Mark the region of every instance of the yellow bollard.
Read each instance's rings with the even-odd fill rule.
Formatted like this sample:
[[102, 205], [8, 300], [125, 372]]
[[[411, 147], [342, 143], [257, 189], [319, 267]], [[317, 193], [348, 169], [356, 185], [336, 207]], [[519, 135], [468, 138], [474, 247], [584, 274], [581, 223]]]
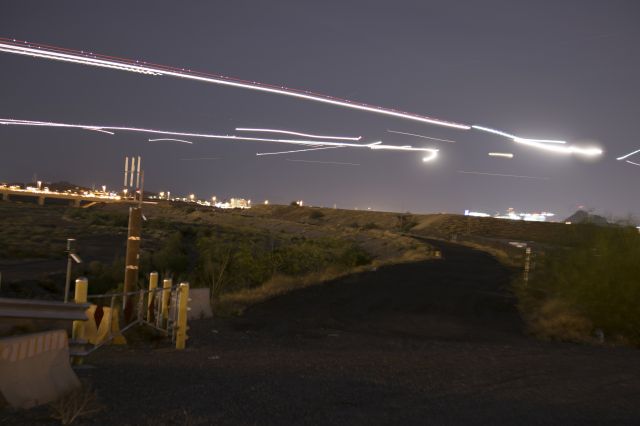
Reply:
[[[88, 282], [87, 278], [82, 277], [75, 280], [75, 288], [74, 303], [87, 303], [88, 287]], [[76, 342], [84, 340], [85, 336], [85, 321], [75, 320], [72, 324], [72, 340]], [[76, 364], [82, 364], [82, 358], [74, 358], [73, 363]]]
[[162, 322], [161, 327], [163, 328], [165, 327], [169, 317], [169, 304], [171, 292], [172, 283], [172, 279], [163, 279], [163, 287], [161, 303], [161, 316]]
[[178, 290], [178, 314], [177, 321], [176, 344], [176, 349], [181, 350], [185, 349], [186, 341], [188, 337], [187, 334], [188, 327], [187, 326], [189, 293], [189, 283], [181, 283]]
[[149, 278], [149, 288], [148, 286], [149, 291], [147, 303], [147, 322], [152, 323], [154, 322], [154, 305], [156, 293], [158, 282], [158, 272], [151, 272]]

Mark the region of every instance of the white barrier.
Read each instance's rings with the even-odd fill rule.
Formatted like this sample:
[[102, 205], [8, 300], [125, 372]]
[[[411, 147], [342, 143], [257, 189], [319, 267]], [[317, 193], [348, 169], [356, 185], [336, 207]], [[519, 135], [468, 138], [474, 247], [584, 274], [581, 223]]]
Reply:
[[67, 334], [65, 330], [50, 331], [0, 339], [0, 393], [11, 406], [17, 408], [28, 408], [53, 401], [81, 385], [70, 365]]

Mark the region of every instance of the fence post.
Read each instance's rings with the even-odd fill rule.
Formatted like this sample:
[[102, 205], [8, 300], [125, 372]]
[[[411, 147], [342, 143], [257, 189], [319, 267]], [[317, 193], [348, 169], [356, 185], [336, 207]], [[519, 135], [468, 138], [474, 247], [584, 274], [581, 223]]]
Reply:
[[[86, 277], [83, 277], [76, 279], [75, 284], [74, 303], [86, 303], [88, 294], [88, 281]], [[72, 324], [72, 340], [75, 342], [80, 342], [84, 340], [85, 334], [85, 321], [75, 320]], [[82, 358], [78, 357], [74, 357], [73, 362], [75, 364], [82, 364]]]
[[186, 341], [188, 337], [187, 334], [188, 305], [189, 297], [189, 283], [181, 283], [178, 290], [178, 309], [177, 322], [176, 345], [176, 349], [181, 350], [185, 349]]
[[163, 329], [168, 321], [169, 313], [169, 304], [171, 292], [172, 283], [172, 279], [168, 278], [163, 280], [163, 289], [162, 293], [160, 315], [162, 323], [162, 327]]
[[154, 322], [154, 306], [156, 291], [158, 283], [158, 272], [151, 272], [149, 278], [149, 285], [148, 289], [149, 291], [147, 303], [147, 322], [152, 323]]

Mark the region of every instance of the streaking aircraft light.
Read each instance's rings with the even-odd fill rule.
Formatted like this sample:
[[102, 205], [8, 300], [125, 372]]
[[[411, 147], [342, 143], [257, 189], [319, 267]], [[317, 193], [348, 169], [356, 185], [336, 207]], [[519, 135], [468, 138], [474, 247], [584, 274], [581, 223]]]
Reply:
[[348, 140], [357, 141], [362, 139], [361, 135], [357, 137], [335, 136], [317, 135], [297, 132], [293, 131], [272, 129], [252, 128], [236, 128], [235, 131], [257, 132], [276, 133], [287, 134], [304, 137], [321, 139], [340, 140]]
[[506, 177], [519, 178], [534, 179], [543, 180], [547, 180], [550, 178], [544, 177], [527, 176], [517, 175], [508, 174], [490, 173], [483, 172], [467, 171], [457, 171], [458, 173], [465, 174], [484, 175], [489, 176]]
[[312, 151], [323, 150], [341, 148], [343, 147], [335, 146], [330, 146], [328, 147], [320, 147], [297, 150], [285, 151], [278, 152], [256, 153], [256, 156], [277, 155], [293, 153], [305, 152]]
[[286, 159], [286, 161], [295, 162], [307, 163], [318, 164], [342, 165], [360, 166], [361, 165], [357, 163], [341, 162], [324, 161], [308, 160], [304, 160]]
[[488, 155], [492, 157], [496, 157], [513, 158], [515, 154], [509, 153], [493, 152], [489, 152]]
[[596, 156], [602, 154], [602, 150], [594, 147], [586, 148], [578, 147], [573, 145], [569, 146], [553, 146], [560, 144], [566, 144], [566, 141], [541, 139], [522, 138], [502, 131], [481, 126], [473, 125], [472, 128], [486, 132], [502, 136], [512, 140], [513, 142], [541, 149], [542, 150], [564, 154], [578, 154], [586, 156]]
[[439, 151], [437, 149], [406, 146], [386, 145], [379, 141], [368, 144], [361, 144], [346, 142], [281, 139], [260, 138], [231, 135], [221, 135], [201, 133], [179, 132], [142, 128], [115, 126], [105, 126], [93, 125], [60, 123], [52, 122], [8, 119], [0, 118], [0, 125], [27, 126], [84, 129], [101, 129], [101, 130], [158, 134], [162, 135], [183, 137], [216, 139], [240, 141], [268, 142], [309, 146], [313, 148], [330, 147], [367, 148], [373, 150], [383, 150], [406, 151], [429, 152]]
[[471, 127], [467, 125], [438, 119], [388, 108], [381, 107], [320, 94], [308, 91], [292, 89], [282, 86], [277, 86], [218, 75], [197, 72], [144, 62], [102, 55], [88, 54], [80, 51], [39, 44], [0, 38], [0, 51], [15, 54], [86, 65], [157, 76], [168, 76], [210, 83], [254, 90], [288, 96], [374, 113], [448, 127], [467, 130]]
[[173, 141], [188, 144], [193, 144], [193, 142], [185, 140], [180, 139], [168, 138], [159, 138], [157, 139], [148, 139], [149, 142], [168, 141]]
[[392, 133], [406, 135], [422, 138], [432, 140], [445, 142], [450, 143], [456, 143], [456, 141], [451, 140], [432, 137], [416, 134], [410, 133], [391, 130], [387, 130], [387, 132]]
[[617, 158], [615, 159], [618, 160], [623, 160], [634, 155], [638, 153], [640, 153], [640, 149], [637, 150], [632, 152]]

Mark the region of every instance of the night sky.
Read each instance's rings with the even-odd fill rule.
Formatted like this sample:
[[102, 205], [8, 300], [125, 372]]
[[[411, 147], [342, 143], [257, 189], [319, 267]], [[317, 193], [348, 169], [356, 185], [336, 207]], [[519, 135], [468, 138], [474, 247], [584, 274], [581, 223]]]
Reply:
[[[180, 131], [237, 134], [234, 127], [268, 127], [312, 133], [363, 136], [364, 141], [440, 148], [438, 160], [424, 164], [420, 153], [338, 149], [256, 158], [256, 152], [280, 151], [291, 147], [264, 143], [197, 140], [195, 145], [166, 142], [149, 143], [146, 135], [119, 133], [114, 136], [80, 130], [0, 126], [0, 181], [30, 181], [35, 172], [43, 181], [67, 180], [79, 184], [120, 188], [124, 155], [143, 155], [147, 190], [223, 198], [236, 196], [281, 203], [303, 198], [306, 204], [395, 211], [461, 213], [466, 209], [496, 212], [512, 207], [520, 211], [552, 211], [561, 219], [581, 206], [617, 216], [640, 213], [640, 168], [614, 159], [640, 148], [636, 130], [640, 108], [640, 1], [513, 1], [231, 1], [195, 2], [163, 1], [135, 2], [3, 2], [0, 11], [0, 36], [164, 64], [302, 89], [459, 122], [484, 125], [523, 136], [568, 140], [571, 144], [600, 146], [605, 152], [597, 161], [539, 151], [490, 134], [445, 128], [276, 95], [164, 77], [155, 77], [0, 53], [0, 118], [146, 127]], [[388, 133], [387, 129], [458, 141], [453, 144]], [[464, 174], [460, 170], [548, 178], [532, 179]], [[513, 160], [487, 157], [489, 151], [514, 152]], [[295, 162], [286, 159], [354, 163], [358, 166]], [[186, 161], [180, 159], [218, 156], [219, 160]]]

